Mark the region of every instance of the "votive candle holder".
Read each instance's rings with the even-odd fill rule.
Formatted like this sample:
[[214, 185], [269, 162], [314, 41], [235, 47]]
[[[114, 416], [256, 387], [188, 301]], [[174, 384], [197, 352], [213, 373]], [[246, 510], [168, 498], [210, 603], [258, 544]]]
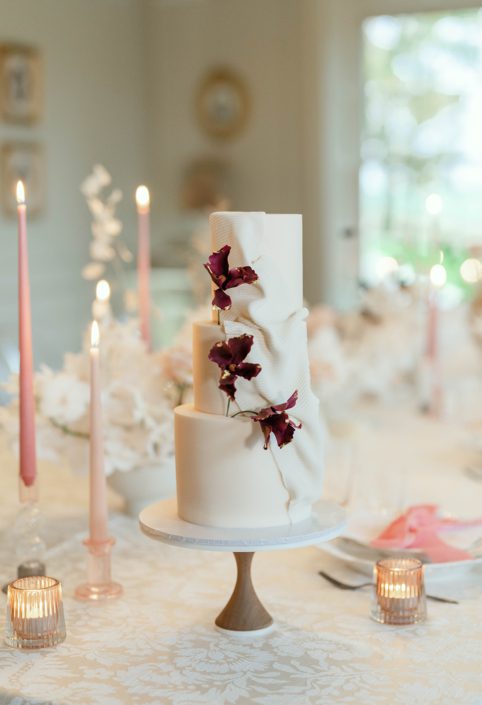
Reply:
[[424, 583], [424, 571], [422, 563], [416, 558], [389, 558], [380, 560], [376, 563], [374, 571], [374, 597], [371, 615], [374, 620], [382, 623], [394, 625], [408, 625], [423, 622], [426, 618], [426, 599]]
[[64, 641], [66, 637], [61, 585], [59, 581], [54, 578], [43, 576], [29, 576], [15, 580], [8, 585], [5, 641], [10, 646], [22, 649], [36, 649], [52, 647]]

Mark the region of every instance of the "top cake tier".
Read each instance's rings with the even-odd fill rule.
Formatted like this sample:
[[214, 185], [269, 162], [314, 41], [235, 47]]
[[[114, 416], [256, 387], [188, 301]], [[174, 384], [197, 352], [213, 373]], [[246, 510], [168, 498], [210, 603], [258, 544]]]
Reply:
[[[277, 293], [275, 301], [270, 299], [270, 288], [265, 289], [264, 294], [268, 304], [284, 319], [301, 308], [303, 303], [302, 252], [302, 216], [297, 214], [268, 214], [261, 212], [244, 213], [238, 212], [215, 212], [210, 217], [211, 240], [212, 250], [218, 250], [226, 244], [231, 247], [229, 261], [230, 267], [244, 266], [248, 265], [254, 268], [261, 280], [263, 261], [268, 261], [270, 265], [270, 278], [276, 277], [277, 291], [283, 291], [282, 298]], [[234, 301], [237, 295], [234, 289], [229, 292]]]

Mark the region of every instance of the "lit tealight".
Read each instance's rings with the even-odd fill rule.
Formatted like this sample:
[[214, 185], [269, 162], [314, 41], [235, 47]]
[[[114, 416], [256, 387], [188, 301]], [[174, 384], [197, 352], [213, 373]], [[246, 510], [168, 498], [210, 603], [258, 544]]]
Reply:
[[99, 280], [96, 286], [96, 296], [97, 300], [103, 303], [109, 301], [111, 292], [110, 284], [105, 280], [101, 279], [103, 280]]
[[25, 204], [25, 188], [23, 183], [20, 179], [17, 183], [16, 188], [16, 199], [18, 204], [20, 205]]
[[468, 283], [472, 284], [476, 283], [482, 279], [482, 263], [478, 259], [472, 258], [468, 258], [461, 264], [460, 269], [460, 274], [463, 280]]
[[447, 271], [443, 264], [435, 264], [430, 271], [430, 280], [433, 286], [441, 288], [446, 284], [447, 280]]
[[91, 348], [96, 349], [99, 347], [100, 335], [99, 327], [98, 323], [95, 319], [92, 323], [91, 330]]
[[391, 558], [378, 561], [374, 570], [375, 583], [371, 616], [375, 621], [392, 625], [415, 624], [424, 621], [426, 617], [426, 602], [423, 566], [419, 560], [410, 558]]
[[428, 195], [425, 201], [425, 209], [429, 215], [436, 216], [440, 214], [443, 208], [443, 200], [441, 196], [437, 193], [433, 193]]
[[140, 185], [136, 190], [136, 197], [135, 195], [137, 205], [140, 210], [148, 210], [150, 203], [150, 196], [148, 188], [144, 185]]
[[64, 641], [66, 637], [61, 585], [57, 579], [44, 576], [27, 576], [11, 582], [8, 586], [7, 601], [6, 628], [5, 639], [8, 645], [16, 648], [29, 650], [52, 647]]

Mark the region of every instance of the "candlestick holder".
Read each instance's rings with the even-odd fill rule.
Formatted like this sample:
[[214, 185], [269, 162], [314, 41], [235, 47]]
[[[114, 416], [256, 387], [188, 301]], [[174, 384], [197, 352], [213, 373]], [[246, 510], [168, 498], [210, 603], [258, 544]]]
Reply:
[[[46, 572], [45, 559], [46, 545], [41, 533], [43, 518], [38, 502], [38, 487], [36, 479], [31, 485], [26, 485], [20, 477], [19, 482], [19, 490], [20, 508], [14, 521], [11, 534], [17, 565], [17, 578], [32, 576], [45, 576]], [[6, 595], [8, 583], [1, 589]]]
[[[31, 485], [26, 485], [20, 477], [19, 482], [19, 488], [20, 508], [13, 527], [13, 536], [15, 543], [15, 551], [19, 567], [30, 563], [43, 564], [43, 561], [46, 549], [46, 544], [42, 537], [41, 532], [43, 521], [43, 517], [39, 507], [38, 496], [38, 484], [36, 479]], [[43, 575], [46, 573], [36, 573], [36, 575]]]
[[111, 552], [115, 541], [112, 537], [103, 542], [94, 541], [89, 538], [83, 542], [88, 550], [87, 581], [76, 588], [75, 593], [76, 598], [80, 600], [84, 600], [102, 601], [119, 597], [122, 594], [123, 590], [121, 585], [111, 580]]

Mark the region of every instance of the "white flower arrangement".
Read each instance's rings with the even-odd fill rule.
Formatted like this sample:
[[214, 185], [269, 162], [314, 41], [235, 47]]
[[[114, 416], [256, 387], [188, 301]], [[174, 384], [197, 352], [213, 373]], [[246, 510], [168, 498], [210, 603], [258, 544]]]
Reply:
[[[108, 476], [117, 471], [126, 472], [150, 465], [171, 467], [174, 453], [173, 407], [189, 398], [192, 385], [192, 363], [191, 332], [189, 323], [182, 329], [173, 345], [158, 352], [149, 352], [139, 334], [138, 321], [132, 318], [121, 323], [108, 316], [101, 321], [101, 338], [102, 394], [105, 472]], [[66, 353], [60, 372], [43, 366], [35, 376], [37, 448], [39, 457], [55, 461], [64, 460], [75, 471], [86, 471], [88, 466], [89, 426], [89, 332], [84, 337], [83, 350], [78, 354]], [[108, 265], [118, 259], [118, 271], [131, 255], [119, 239], [123, 224], [115, 217], [115, 209], [123, 195], [117, 189], [102, 199], [101, 194], [111, 182], [110, 174], [98, 164], [81, 188], [93, 217], [90, 253], [92, 261], [81, 271], [84, 278], [95, 279], [105, 274]], [[14, 376], [4, 387], [12, 399], [9, 404], [0, 408], [0, 425], [6, 433], [14, 450], [18, 450], [18, 376]]]
[[[165, 377], [163, 359], [167, 353], [149, 353], [139, 335], [136, 322], [121, 323], [113, 321], [102, 327], [101, 361], [103, 372], [103, 387], [102, 391], [105, 471], [108, 476], [115, 471], [129, 471], [148, 464], [157, 464], [161, 466], [173, 457], [173, 400], [171, 391], [172, 379]], [[89, 429], [89, 342], [86, 334], [82, 353], [65, 355], [63, 368], [58, 373], [45, 366], [35, 375], [37, 438], [39, 457], [66, 461], [75, 472], [87, 470]], [[10, 405], [0, 409], [0, 422], [15, 446], [18, 440], [18, 403], [15, 397]], [[17, 380], [13, 378], [7, 387], [10, 394], [17, 389]]]
[[308, 344], [313, 386], [320, 399], [327, 405], [343, 398], [347, 401], [366, 396], [389, 397], [396, 386], [414, 377], [420, 350], [422, 334], [420, 327], [418, 299], [419, 291], [395, 289], [382, 286], [365, 291], [359, 311], [337, 313], [326, 307], [315, 307], [308, 318]]

